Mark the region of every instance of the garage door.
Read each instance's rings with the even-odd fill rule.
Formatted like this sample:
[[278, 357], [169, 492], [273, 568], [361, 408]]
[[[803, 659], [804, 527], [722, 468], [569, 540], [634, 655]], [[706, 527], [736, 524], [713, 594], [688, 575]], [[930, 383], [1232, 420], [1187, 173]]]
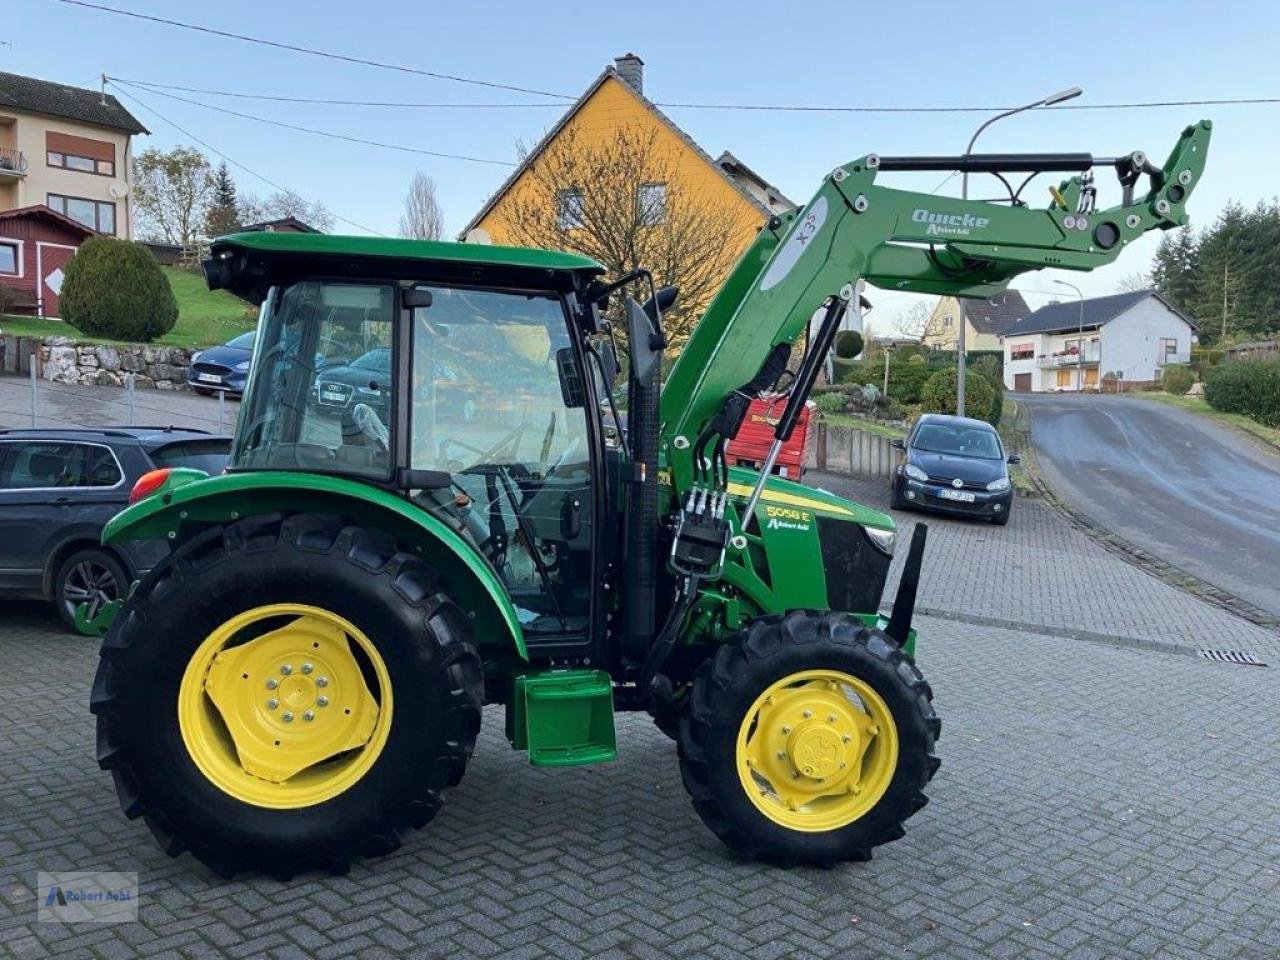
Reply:
[[1030, 392], [1032, 388], [1032, 373], [1014, 373], [1014, 391]]

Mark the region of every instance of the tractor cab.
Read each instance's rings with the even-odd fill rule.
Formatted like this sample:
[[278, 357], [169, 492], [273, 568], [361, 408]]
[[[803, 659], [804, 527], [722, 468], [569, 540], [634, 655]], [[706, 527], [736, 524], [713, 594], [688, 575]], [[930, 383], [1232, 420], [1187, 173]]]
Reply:
[[[530, 647], [548, 644], [568, 652], [590, 642], [594, 615], [592, 594], [601, 528], [607, 398], [598, 395], [613, 377], [611, 351], [598, 352], [588, 344], [597, 314], [578, 297], [602, 268], [586, 258], [540, 251], [470, 248], [457, 244], [345, 239], [347, 257], [330, 251], [334, 237], [254, 233], [217, 241], [208, 269], [209, 281], [261, 302], [259, 331], [228, 472], [295, 471], [349, 477], [393, 491], [444, 520], [462, 535], [501, 579]], [[592, 354], [591, 375], [583, 376], [584, 356]]]

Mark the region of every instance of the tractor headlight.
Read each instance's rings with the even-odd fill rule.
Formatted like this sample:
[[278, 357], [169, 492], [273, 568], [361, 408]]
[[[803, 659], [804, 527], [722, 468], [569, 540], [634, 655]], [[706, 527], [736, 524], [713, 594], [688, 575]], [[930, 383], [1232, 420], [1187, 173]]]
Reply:
[[892, 557], [894, 552], [896, 541], [896, 531], [864, 527], [865, 533], [872, 544], [881, 552], [887, 556]]
[[928, 475], [920, 468], [913, 464], [907, 464], [904, 473], [910, 478], [922, 482], [928, 482]]
[[1001, 477], [988, 483], [986, 489], [992, 492], [997, 492], [1007, 490], [1010, 485], [1008, 477]]

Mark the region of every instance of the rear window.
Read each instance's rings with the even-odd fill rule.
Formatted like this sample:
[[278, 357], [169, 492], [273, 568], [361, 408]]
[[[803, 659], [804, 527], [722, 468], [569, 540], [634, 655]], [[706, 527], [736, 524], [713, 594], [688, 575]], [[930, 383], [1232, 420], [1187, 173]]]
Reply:
[[154, 450], [150, 451], [150, 457], [157, 467], [173, 468], [177, 467], [199, 469], [212, 476], [222, 473], [228, 459], [230, 448], [230, 441], [226, 439], [211, 439], [172, 443]]

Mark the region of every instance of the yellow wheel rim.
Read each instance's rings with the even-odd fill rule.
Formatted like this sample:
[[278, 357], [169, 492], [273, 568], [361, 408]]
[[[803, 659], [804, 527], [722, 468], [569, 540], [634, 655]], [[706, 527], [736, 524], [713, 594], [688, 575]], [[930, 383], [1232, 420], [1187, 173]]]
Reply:
[[179, 689], [178, 720], [185, 747], [198, 769], [220, 790], [246, 803], [270, 808], [300, 808], [324, 802], [346, 791], [370, 770], [386, 744], [392, 716], [392, 685], [383, 659], [365, 634], [341, 616], [317, 607], [298, 604], [277, 604], [252, 608], [222, 623], [200, 645], [186, 667]]
[[890, 710], [878, 693], [867, 682], [841, 671], [818, 669], [794, 673], [770, 685], [755, 701], [742, 720], [736, 744], [736, 763], [743, 788], [756, 807], [773, 821], [789, 829], [806, 832], [825, 832], [843, 827], [866, 815], [886, 793], [896, 769], [899, 749], [898, 734]]

